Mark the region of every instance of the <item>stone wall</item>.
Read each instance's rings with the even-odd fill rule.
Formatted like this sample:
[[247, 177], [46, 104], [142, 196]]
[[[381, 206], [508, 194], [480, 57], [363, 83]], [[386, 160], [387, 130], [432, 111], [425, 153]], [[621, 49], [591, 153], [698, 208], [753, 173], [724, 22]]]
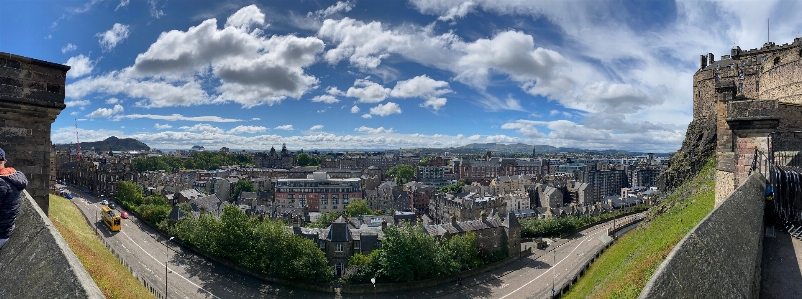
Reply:
[[7, 155], [7, 166], [12, 167], [26, 174], [29, 181], [28, 190], [44, 212], [48, 212], [48, 195], [51, 182], [51, 125], [64, 107], [66, 73], [70, 67], [62, 65], [0, 52], [0, 148], [4, 149]]
[[14, 233], [0, 252], [0, 298], [105, 298], [100, 290], [58, 231], [28, 193], [24, 192], [24, 198], [18, 216]]
[[752, 175], [683, 238], [658, 268], [647, 283], [639, 298], [757, 298], [759, 293], [762, 252], [765, 177], [757, 172]]

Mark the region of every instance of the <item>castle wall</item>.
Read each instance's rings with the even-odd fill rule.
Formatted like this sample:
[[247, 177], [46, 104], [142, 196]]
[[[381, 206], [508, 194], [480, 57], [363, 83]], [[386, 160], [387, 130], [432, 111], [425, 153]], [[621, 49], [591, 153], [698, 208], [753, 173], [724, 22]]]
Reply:
[[49, 205], [48, 195], [51, 182], [51, 125], [64, 107], [66, 73], [70, 67], [6, 53], [0, 52], [0, 146], [7, 154], [7, 166], [12, 167], [26, 174], [29, 181], [27, 189], [42, 210], [47, 214]]

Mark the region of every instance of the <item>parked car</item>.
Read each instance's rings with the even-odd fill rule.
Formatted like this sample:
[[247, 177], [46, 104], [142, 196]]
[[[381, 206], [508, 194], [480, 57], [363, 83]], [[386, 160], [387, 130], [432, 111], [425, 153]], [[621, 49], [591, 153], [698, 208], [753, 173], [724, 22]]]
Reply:
[[101, 204], [104, 205], [108, 205], [109, 204], [107, 200], [103, 199], [105, 200], [102, 200]]
[[124, 219], [128, 219], [129, 217], [127, 212], [125, 211], [121, 211], [120, 213], [120, 217]]
[[73, 196], [69, 193], [67, 193], [66, 196], [67, 199], [73, 199]]
[[113, 202], [111, 202], [108, 204], [109, 208], [114, 209], [116, 208], [116, 204]]

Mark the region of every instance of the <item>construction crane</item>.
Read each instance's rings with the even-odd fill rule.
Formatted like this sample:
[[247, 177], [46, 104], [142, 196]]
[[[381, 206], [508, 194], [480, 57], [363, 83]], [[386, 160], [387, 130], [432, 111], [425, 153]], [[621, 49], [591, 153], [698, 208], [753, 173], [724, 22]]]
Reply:
[[81, 160], [81, 150], [79, 137], [78, 132], [77, 119], [76, 117], [75, 122], [76, 135], [77, 153], [77, 160]]

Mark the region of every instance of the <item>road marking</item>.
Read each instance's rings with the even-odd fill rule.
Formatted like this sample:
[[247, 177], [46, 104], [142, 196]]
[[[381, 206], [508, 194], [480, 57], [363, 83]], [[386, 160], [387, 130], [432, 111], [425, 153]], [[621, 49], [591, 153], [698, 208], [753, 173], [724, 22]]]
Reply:
[[599, 232], [591, 234], [588, 238], [583, 238], [577, 246], [562, 259], [543, 273], [539, 275], [523, 285], [509, 293], [508, 294], [501, 297], [498, 299], [503, 299], [515, 293], [528, 285], [541, 277], [553, 269], [554, 269], [560, 264], [567, 259], [567, 258], [572, 256], [573, 252], [577, 250], [581, 244], [588, 240], [590, 237], [598, 233]]
[[[138, 247], [155, 261], [161, 266], [166, 266], [162, 263], [160, 263], [160, 261], [154, 257], [140, 246], [129, 236], [125, 232], [121, 232]], [[173, 271], [175, 275], [180, 277], [199, 289], [204, 291], [211, 295], [215, 298], [220, 298], [209, 291], [204, 289], [198, 285], [179, 274]], [[169, 270], [169, 267], [166, 268]]]

